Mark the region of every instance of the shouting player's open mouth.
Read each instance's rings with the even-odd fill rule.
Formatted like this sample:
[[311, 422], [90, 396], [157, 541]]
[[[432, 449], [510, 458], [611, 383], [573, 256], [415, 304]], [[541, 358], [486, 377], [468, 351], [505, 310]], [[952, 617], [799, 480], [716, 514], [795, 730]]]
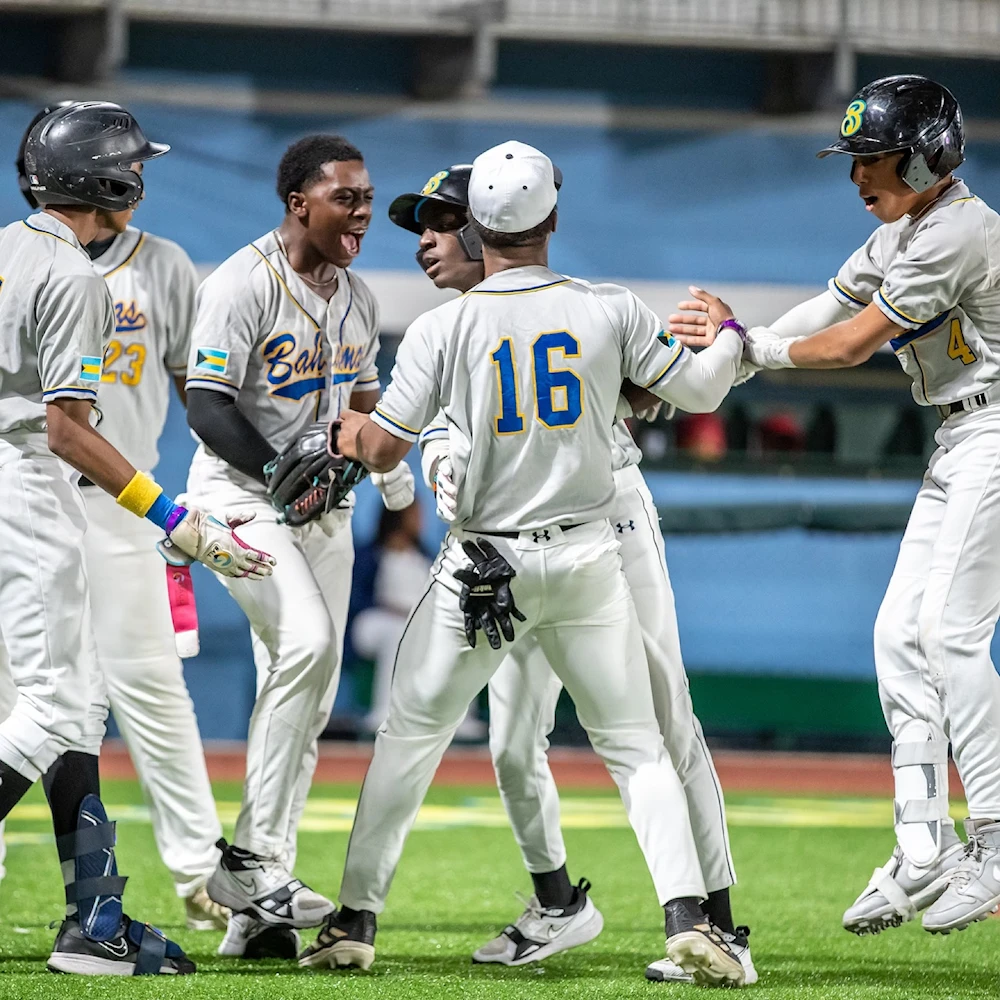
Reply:
[[357, 229], [341, 234], [340, 238], [341, 244], [346, 254], [353, 259], [359, 255], [361, 247], [361, 243], [366, 231], [365, 226]]
[[862, 199], [865, 203], [866, 211], [872, 212], [879, 198], [875, 195], [867, 195], [861, 194]]

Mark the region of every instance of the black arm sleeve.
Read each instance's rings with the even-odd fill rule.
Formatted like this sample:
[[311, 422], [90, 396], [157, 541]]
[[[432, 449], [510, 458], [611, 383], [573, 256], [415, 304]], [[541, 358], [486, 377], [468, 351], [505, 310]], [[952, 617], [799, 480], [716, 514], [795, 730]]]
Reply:
[[235, 399], [225, 393], [192, 387], [187, 393], [187, 416], [189, 425], [209, 449], [233, 467], [261, 483], [266, 483], [262, 467], [276, 456], [277, 452], [237, 408]]

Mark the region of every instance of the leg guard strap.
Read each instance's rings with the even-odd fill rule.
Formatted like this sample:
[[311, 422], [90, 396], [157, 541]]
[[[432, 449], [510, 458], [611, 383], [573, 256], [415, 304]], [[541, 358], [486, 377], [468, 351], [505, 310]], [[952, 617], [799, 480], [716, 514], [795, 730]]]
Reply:
[[133, 975], [159, 975], [166, 952], [168, 943], [164, 934], [158, 929], [148, 924], [141, 924], [136, 921], [131, 921], [128, 930], [128, 937], [139, 949]]
[[107, 849], [113, 849], [116, 843], [116, 824], [112, 822], [106, 822], [95, 826], [83, 827], [70, 833], [62, 835], [56, 839], [56, 844], [60, 862], [69, 861], [91, 852]]
[[926, 740], [928, 741], [893, 743], [892, 748], [892, 764], [893, 768], [915, 765], [947, 765], [948, 741], [942, 740], [938, 741]]

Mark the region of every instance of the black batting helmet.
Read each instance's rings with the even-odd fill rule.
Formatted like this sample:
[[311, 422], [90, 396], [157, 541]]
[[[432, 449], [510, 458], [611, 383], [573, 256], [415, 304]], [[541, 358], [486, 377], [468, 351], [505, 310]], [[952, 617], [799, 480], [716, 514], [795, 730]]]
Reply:
[[[469, 204], [468, 191], [472, 168], [472, 164], [457, 164], [435, 174], [430, 178], [419, 193], [403, 194], [394, 199], [388, 209], [389, 218], [393, 223], [418, 235], [422, 234], [425, 227], [420, 222], [420, 209], [428, 202], [451, 205], [467, 210]], [[458, 239], [469, 260], [482, 260], [482, 242], [478, 235], [468, 223], [457, 232]], [[562, 184], [562, 173], [557, 167], [553, 167], [555, 186], [558, 191]]]
[[863, 87], [848, 106], [841, 125], [840, 138], [817, 154], [820, 158], [834, 152], [862, 156], [904, 152], [898, 168], [900, 177], [916, 192], [923, 192], [955, 170], [964, 161], [964, 129], [962, 113], [958, 102], [947, 88], [922, 76], [900, 75], [877, 80]]
[[166, 153], [170, 146], [148, 141], [130, 112], [116, 104], [104, 102], [75, 102], [59, 108], [37, 121], [30, 130], [24, 145], [24, 170], [30, 192], [39, 205], [85, 205], [112, 211], [122, 211], [135, 206], [143, 195], [142, 177], [130, 167], [134, 162], [148, 160]]
[[72, 105], [75, 102], [68, 100], [62, 100], [46, 106], [35, 115], [25, 130], [20, 142], [15, 164], [18, 175], [18, 184], [22, 194], [32, 208], [39, 209], [39, 204], [31, 192], [29, 183], [26, 176], [24, 166], [24, 152], [28, 137], [36, 124], [56, 110]]

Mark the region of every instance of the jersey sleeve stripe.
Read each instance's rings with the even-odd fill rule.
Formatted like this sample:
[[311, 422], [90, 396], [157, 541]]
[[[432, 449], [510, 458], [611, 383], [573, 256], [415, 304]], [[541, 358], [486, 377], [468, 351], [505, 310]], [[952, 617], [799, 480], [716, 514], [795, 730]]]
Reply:
[[405, 440], [416, 441], [420, 432], [405, 425], [395, 420], [384, 413], [380, 409], [376, 408], [371, 415], [372, 420], [381, 426], [387, 431], [395, 436], [402, 436]]
[[847, 299], [849, 303], [861, 306], [866, 306], [870, 303], [860, 298], [847, 290], [837, 278], [832, 278], [833, 287], [834, 294], [839, 291], [840, 295]]
[[918, 327], [923, 326], [933, 321], [933, 319], [927, 320], [920, 319], [910, 316], [895, 306], [884, 294], [880, 288], [876, 293], [873, 302], [883, 308], [883, 312], [888, 312], [890, 319], [898, 318], [904, 321], [902, 325], [916, 324]]
[[945, 320], [950, 314], [950, 310], [941, 313], [932, 320], [918, 328], [907, 333], [900, 337], [890, 340], [890, 345], [894, 352], [898, 352], [915, 340], [933, 332], [940, 327]]
[[373, 387], [378, 388], [380, 385], [380, 379], [376, 377], [377, 378], [360, 380], [356, 381], [355, 388], [371, 388]]
[[77, 398], [96, 399], [98, 394], [96, 390], [74, 385], [65, 385], [43, 390], [42, 395], [43, 401], [48, 401], [55, 398]]
[[221, 392], [238, 399], [239, 391], [238, 387], [222, 379], [216, 379], [209, 376], [199, 376], [196, 378], [188, 378], [185, 383], [185, 389], [200, 388]]
[[684, 349], [679, 343], [677, 351], [666, 366], [657, 377], [647, 384], [644, 388], [648, 389], [660, 382], [672, 368], [681, 356]]
[[420, 436], [421, 443], [435, 437], [449, 437], [449, 429], [446, 427], [432, 427], [422, 432]]

